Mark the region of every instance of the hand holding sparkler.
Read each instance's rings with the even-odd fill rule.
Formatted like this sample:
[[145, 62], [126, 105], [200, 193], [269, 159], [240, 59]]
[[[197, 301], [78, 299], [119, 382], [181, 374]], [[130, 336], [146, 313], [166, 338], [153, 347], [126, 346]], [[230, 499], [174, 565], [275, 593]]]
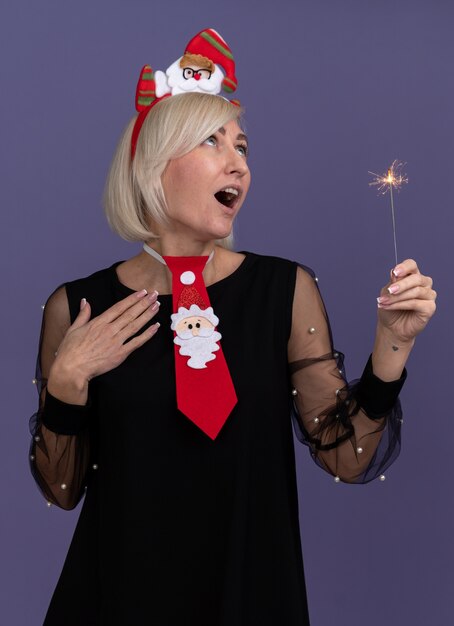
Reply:
[[432, 286], [432, 278], [421, 273], [415, 260], [407, 259], [396, 266], [391, 270], [389, 283], [383, 287], [377, 300], [378, 306], [378, 318], [377, 331], [372, 358], [374, 374], [384, 381], [391, 381], [399, 378], [409, 354], [414, 344], [415, 338], [425, 327], [435, 312], [436, 308], [435, 302], [437, 295]]
[[378, 308], [378, 321], [377, 332], [372, 359], [374, 373], [383, 380], [392, 381], [399, 377], [414, 343], [415, 338], [424, 328], [436, 310], [436, 293], [432, 288], [432, 277], [422, 275], [416, 262], [410, 258], [398, 263], [396, 228], [393, 191], [399, 191], [403, 184], [407, 183], [408, 179], [402, 171], [403, 164], [395, 159], [385, 174], [370, 173], [375, 177], [368, 185], [377, 187], [378, 193], [384, 195], [389, 191], [390, 197], [394, 243], [395, 265], [390, 274], [390, 281], [383, 287], [377, 300]]
[[435, 311], [436, 292], [432, 288], [433, 282], [431, 277], [423, 275], [420, 271], [415, 260], [407, 259], [399, 264], [391, 270], [389, 283], [381, 291], [377, 301], [379, 312], [379, 322], [381, 327], [391, 333], [397, 343], [412, 341], [423, 329]]
[[371, 186], [377, 186], [378, 192], [383, 195], [389, 191], [390, 195], [392, 218], [394, 243], [395, 259], [396, 266], [398, 262], [397, 247], [396, 230], [394, 204], [393, 195], [393, 189], [399, 191], [403, 184], [408, 183], [408, 178], [401, 171], [404, 164], [396, 160], [394, 160], [386, 173], [381, 175], [373, 172], [368, 172], [374, 176], [374, 180], [368, 184]]

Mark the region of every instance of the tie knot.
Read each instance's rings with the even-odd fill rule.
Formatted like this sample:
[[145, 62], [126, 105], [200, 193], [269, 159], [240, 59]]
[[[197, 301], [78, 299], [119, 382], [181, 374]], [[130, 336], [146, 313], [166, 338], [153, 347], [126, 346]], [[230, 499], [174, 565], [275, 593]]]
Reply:
[[207, 256], [181, 257], [173, 256], [164, 256], [163, 258], [172, 273], [174, 279], [178, 280], [184, 284], [193, 284], [196, 279], [197, 275], [201, 275], [204, 269], [209, 257]]

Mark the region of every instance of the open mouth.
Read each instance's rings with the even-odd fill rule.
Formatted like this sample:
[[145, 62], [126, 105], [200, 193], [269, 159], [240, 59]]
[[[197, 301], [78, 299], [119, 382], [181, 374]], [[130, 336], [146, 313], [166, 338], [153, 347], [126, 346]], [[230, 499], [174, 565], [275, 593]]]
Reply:
[[233, 208], [236, 202], [240, 195], [240, 191], [233, 187], [227, 187], [223, 189], [214, 194], [218, 202], [229, 208]]

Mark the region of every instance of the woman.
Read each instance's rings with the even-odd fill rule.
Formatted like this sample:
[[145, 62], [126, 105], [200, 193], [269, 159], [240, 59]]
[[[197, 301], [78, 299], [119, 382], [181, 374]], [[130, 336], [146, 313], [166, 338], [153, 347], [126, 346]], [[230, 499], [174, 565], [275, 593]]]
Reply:
[[[431, 279], [422, 275], [412, 259], [398, 264], [380, 294], [376, 341], [361, 380], [347, 387], [343, 378], [342, 355], [334, 351], [328, 322], [314, 275], [288, 260], [235, 252], [229, 247], [233, 222], [247, 195], [251, 176], [247, 162], [247, 139], [239, 124], [241, 109], [220, 97], [197, 92], [162, 98], [143, 118], [141, 129], [133, 119], [125, 132], [112, 165], [106, 192], [106, 209], [110, 224], [123, 238], [146, 241], [147, 247], [135, 257], [55, 290], [45, 307], [40, 350], [41, 405], [34, 426], [31, 459], [34, 476], [49, 501], [69, 510], [86, 494], [77, 528], [44, 624], [48, 625], [135, 624], [218, 626], [309, 624], [300, 543], [291, 411], [297, 436], [309, 446], [313, 458], [338, 481], [366, 482], [382, 474], [399, 452], [400, 411], [397, 397], [405, 377], [404, 366], [416, 338], [436, 309]], [[195, 379], [224, 358], [236, 398], [223, 423], [214, 435], [181, 412], [175, 374], [181, 359], [183, 373], [191, 367], [182, 351], [176, 310], [171, 295], [177, 284], [169, 268], [172, 257], [208, 257], [202, 276], [208, 291], [189, 332], [191, 336], [209, 326], [203, 315], [209, 303], [222, 337], [200, 368], [191, 372]], [[197, 390], [209, 397], [218, 379]]]

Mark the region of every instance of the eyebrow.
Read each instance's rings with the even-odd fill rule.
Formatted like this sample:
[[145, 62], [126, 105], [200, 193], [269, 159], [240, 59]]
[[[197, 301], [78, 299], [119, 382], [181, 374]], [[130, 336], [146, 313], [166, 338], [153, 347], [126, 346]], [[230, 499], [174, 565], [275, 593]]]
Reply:
[[[247, 137], [244, 133], [241, 133], [237, 135], [236, 140], [244, 140], [247, 142], [248, 142], [248, 138]], [[224, 127], [221, 127], [217, 130], [223, 135], [227, 134]]]

